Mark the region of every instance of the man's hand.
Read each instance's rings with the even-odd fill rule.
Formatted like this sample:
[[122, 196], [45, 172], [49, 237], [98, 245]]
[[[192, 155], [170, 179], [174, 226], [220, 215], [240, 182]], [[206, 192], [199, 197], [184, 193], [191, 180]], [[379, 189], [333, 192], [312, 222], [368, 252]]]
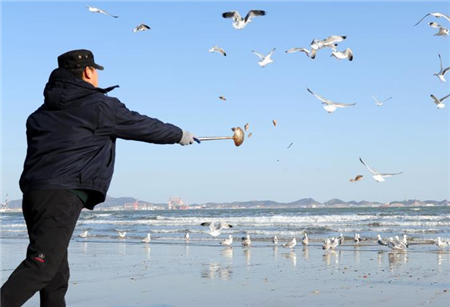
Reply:
[[188, 131], [183, 130], [183, 134], [181, 139], [179, 143], [179, 144], [183, 146], [188, 145], [190, 145], [194, 143], [195, 142], [200, 143], [200, 141], [197, 136]]

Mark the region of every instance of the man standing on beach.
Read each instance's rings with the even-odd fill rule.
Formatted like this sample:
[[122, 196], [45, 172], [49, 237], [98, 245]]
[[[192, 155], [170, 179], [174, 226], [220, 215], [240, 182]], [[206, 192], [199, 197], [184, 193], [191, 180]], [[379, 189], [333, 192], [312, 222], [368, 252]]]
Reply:
[[106, 95], [117, 86], [99, 89], [97, 70], [103, 70], [102, 66], [96, 64], [91, 50], [72, 50], [58, 57], [58, 68], [53, 71], [44, 90], [45, 101], [43, 105], [28, 117], [27, 124], [27, 135], [28, 149], [20, 184], [23, 195], [22, 207], [30, 241], [27, 251], [26, 259], [20, 264], [1, 288], [1, 307], [21, 306], [39, 290], [41, 306], [52, 307], [65, 306], [65, 295], [68, 289], [69, 273], [67, 249], [80, 213], [83, 208], [93, 209], [95, 205], [104, 201], [113, 175], [115, 156], [115, 144], [117, 138], [160, 144], [174, 144], [189, 145], [198, 141], [193, 134], [177, 127], [129, 110], [117, 99]]

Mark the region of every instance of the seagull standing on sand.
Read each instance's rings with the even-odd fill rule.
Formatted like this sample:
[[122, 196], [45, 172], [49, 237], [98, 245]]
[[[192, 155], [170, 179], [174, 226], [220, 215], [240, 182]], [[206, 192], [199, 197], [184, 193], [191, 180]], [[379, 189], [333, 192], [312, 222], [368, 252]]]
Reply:
[[189, 232], [186, 232], [185, 237], [184, 237], [186, 242], [189, 242], [190, 237]]
[[208, 50], [211, 53], [216, 52], [222, 54], [224, 56], [226, 56], [226, 51], [225, 53], [224, 49], [221, 48], [216, 45], [217, 46], [214, 46]]
[[233, 240], [233, 239], [232, 235], [228, 235], [230, 236], [226, 239], [225, 239], [219, 243], [222, 245], [230, 246], [232, 244]]
[[449, 245], [448, 244], [442, 240], [441, 239], [440, 237], [436, 237], [438, 238], [434, 241], [436, 242], [435, 245], [440, 249], [442, 249], [440, 250], [447, 248], [445, 247]]
[[441, 25], [435, 22], [430, 22], [429, 25], [434, 28], [439, 29], [439, 31], [433, 36], [448, 36], [449, 34], [449, 29], [444, 27]]
[[112, 15], [105, 11], [94, 7], [89, 6], [85, 6], [89, 9], [90, 12], [95, 13], [99, 13], [104, 14], [110, 16], [114, 18], [118, 18], [120, 16], [116, 16]]
[[276, 235], [275, 235], [272, 240], [273, 244], [276, 245], [278, 244], [278, 239]]
[[345, 241], [344, 237], [342, 233], [340, 233], [340, 235], [338, 239], [339, 241], [339, 245], [343, 245], [343, 244]]
[[309, 92], [322, 102], [322, 104], [325, 104], [324, 108], [328, 113], [332, 113], [338, 108], [343, 108], [353, 106], [357, 104], [355, 103], [351, 104], [339, 103], [334, 102], [326, 99], [318, 95], [313, 92], [308, 88], [307, 87], [308, 92]]
[[88, 231], [85, 231], [81, 233], [80, 232], [79, 237], [83, 238], [86, 238], [87, 237]]
[[395, 238], [394, 242], [403, 249], [408, 248], [408, 246], [405, 242], [404, 244], [404, 240], [402, 240], [399, 238], [400, 237], [396, 235]]
[[134, 34], [135, 33], [141, 31], [145, 31], [150, 30], [150, 27], [144, 24], [141, 24], [137, 26], [133, 29]]
[[430, 95], [432, 99], [433, 99], [435, 104], [436, 104], [438, 109], [441, 109], [445, 107], [445, 104], [442, 102], [445, 100], [450, 96], [450, 94], [446, 96], [445, 96], [440, 99], [439, 99], [435, 96], [434, 95]]
[[443, 67], [442, 60], [440, 54], [438, 54], [440, 62], [440, 71], [437, 73], [433, 74], [433, 75], [438, 77], [439, 78], [441, 82], [446, 82], [445, 75], [450, 69], [450, 67], [448, 67], [444, 69]]
[[391, 177], [395, 175], [399, 175], [403, 173], [404, 172], [396, 173], [380, 173], [366, 165], [361, 158], [359, 158], [361, 163], [369, 169], [369, 171], [373, 173], [374, 174], [373, 178], [378, 182], [383, 182], [385, 181], [384, 177]]
[[382, 240], [381, 236], [379, 233], [377, 236], [377, 243], [380, 245], [384, 246], [388, 246], [388, 243], [386, 241]]
[[353, 54], [351, 49], [349, 48], [347, 48], [342, 52], [335, 50], [333, 50], [332, 53], [331, 57], [333, 56], [339, 60], [347, 59], [350, 61], [354, 60], [353, 59]]
[[402, 251], [404, 250], [402, 246], [403, 245], [401, 245], [396, 242], [393, 241], [395, 240], [391, 237], [390, 236], [388, 243], [388, 245], [386, 245], [394, 251]]
[[242, 242], [242, 246], [246, 246], [247, 247], [251, 245], [250, 235], [247, 234], [246, 237], [242, 237], [241, 244]]
[[305, 233], [303, 238], [302, 239], [302, 245], [303, 245], [307, 246], [309, 243], [309, 239], [307, 233]]
[[382, 106], [383, 103], [393, 98], [394, 97], [391, 97], [382, 101], [379, 101], [376, 97], [372, 96], [372, 97], [375, 101], [377, 105], [378, 106]]
[[200, 226], [209, 226], [210, 232], [209, 232], [211, 236], [216, 237], [220, 235], [222, 230], [223, 229], [232, 228], [233, 226], [229, 224], [221, 222], [216, 226], [217, 225], [213, 222], [205, 222], [200, 224], [202, 225]]
[[449, 21], [450, 21], [450, 17], [442, 13], [438, 13], [439, 12], [435, 13], [429, 13], [427, 14], [414, 25], [415, 26], [416, 26], [424, 19], [428, 16], [433, 16], [437, 18], [441, 18], [442, 17], [448, 20]]
[[[327, 238], [324, 240], [324, 244], [322, 245], [322, 249], [325, 250], [329, 250], [331, 246], [331, 242], [330, 239]], [[332, 238], [333, 240], [335, 239], [333, 238]]]
[[293, 249], [297, 242], [296, 243], [296, 239], [295, 236], [292, 240], [284, 244], [282, 244], [282, 247], [287, 248]]
[[359, 244], [361, 240], [360, 235], [357, 233], [355, 233], [354, 238], [354, 242], [357, 244]]
[[151, 235], [152, 234], [148, 233], [146, 238], [142, 239], [141, 242], [146, 243], [150, 243], [151, 239]]
[[263, 68], [268, 64], [272, 63], [274, 61], [271, 58], [271, 57], [273, 53], [276, 49], [277, 48], [273, 48], [271, 52], [266, 56], [263, 55], [257, 52], [252, 50], [252, 52], [256, 55], [261, 59], [258, 63], [258, 65], [259, 65]]
[[232, 18], [233, 22], [233, 27], [236, 29], [240, 30], [244, 29], [247, 25], [247, 24], [251, 22], [253, 17], [262, 16], [266, 15], [266, 12], [262, 10], [250, 10], [247, 14], [245, 18], [242, 18], [239, 13], [240, 12], [234, 11], [226, 12], [222, 14], [223, 19], [224, 18]]

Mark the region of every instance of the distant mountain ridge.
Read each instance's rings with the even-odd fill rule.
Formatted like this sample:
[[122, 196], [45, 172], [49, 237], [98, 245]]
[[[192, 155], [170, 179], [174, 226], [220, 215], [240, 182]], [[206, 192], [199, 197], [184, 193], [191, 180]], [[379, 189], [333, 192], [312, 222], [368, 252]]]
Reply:
[[[304, 198], [292, 202], [282, 203], [270, 200], [235, 201], [233, 202], [209, 202], [201, 204], [188, 204], [192, 207], [200, 207], [205, 209], [222, 208], [290, 208], [313, 207], [360, 207], [381, 206], [387, 203], [365, 201], [367, 200], [357, 201], [353, 200], [349, 201], [345, 201], [335, 198], [329, 200], [323, 203], [318, 202], [312, 198]], [[396, 201], [392, 201], [388, 203], [391, 206], [424, 206], [428, 204], [436, 206], [448, 206], [449, 202], [445, 199], [441, 201], [429, 200], [407, 199], [409, 200]], [[118, 198], [107, 196], [105, 202], [98, 205], [98, 208], [119, 207], [136, 202], [137, 199], [132, 197], [118, 197]], [[9, 208], [16, 209], [21, 207], [22, 200], [13, 200], [9, 202]], [[141, 204], [145, 204], [167, 208], [167, 203], [154, 203], [142, 200], [137, 200]]]

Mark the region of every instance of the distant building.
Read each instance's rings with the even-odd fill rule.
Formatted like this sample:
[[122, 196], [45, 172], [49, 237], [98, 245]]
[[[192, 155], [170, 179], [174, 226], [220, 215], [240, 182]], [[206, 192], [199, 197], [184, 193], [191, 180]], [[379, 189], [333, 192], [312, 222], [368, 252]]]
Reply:
[[174, 198], [169, 198], [168, 205], [168, 210], [184, 210], [189, 209], [189, 206], [186, 204], [184, 204], [182, 199], [178, 197], [172, 197]]
[[138, 199], [135, 199], [137, 200], [133, 203], [125, 203], [123, 206], [123, 210], [154, 210], [153, 206], [150, 204], [142, 202], [138, 202]]

